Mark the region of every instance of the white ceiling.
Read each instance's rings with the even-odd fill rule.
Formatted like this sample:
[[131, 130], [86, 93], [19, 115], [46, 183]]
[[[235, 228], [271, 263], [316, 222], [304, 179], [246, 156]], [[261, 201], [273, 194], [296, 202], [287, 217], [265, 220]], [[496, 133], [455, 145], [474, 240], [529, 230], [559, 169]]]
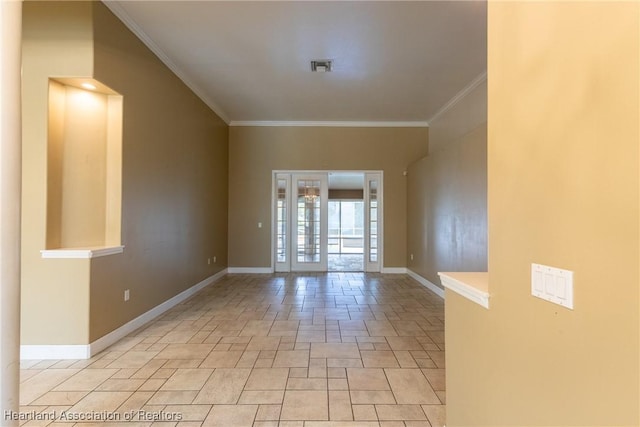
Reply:
[[[457, 94], [486, 71], [486, 2], [480, 1], [215, 1], [105, 1], [108, 6], [228, 124], [260, 121], [273, 122], [426, 122]], [[311, 73], [310, 61], [314, 59], [333, 59], [333, 71], [329, 73]]]

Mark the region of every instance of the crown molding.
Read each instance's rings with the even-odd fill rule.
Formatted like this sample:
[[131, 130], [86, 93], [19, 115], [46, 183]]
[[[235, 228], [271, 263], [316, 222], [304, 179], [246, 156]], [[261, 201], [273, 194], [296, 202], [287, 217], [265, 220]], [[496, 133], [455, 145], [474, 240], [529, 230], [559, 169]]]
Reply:
[[481, 74], [475, 78], [466, 86], [459, 92], [455, 95], [442, 107], [433, 115], [427, 120], [427, 123], [432, 123], [445, 113], [455, 106], [459, 102], [464, 98], [471, 92], [481, 84], [487, 80], [487, 73], [486, 71]]
[[187, 76], [140, 27], [127, 13], [117, 0], [102, 0], [102, 3], [117, 17], [123, 22], [125, 26], [135, 34], [177, 77], [188, 87], [216, 114], [226, 123], [230, 124], [230, 119], [224, 110], [205, 94], [202, 89], [187, 77]]
[[428, 122], [422, 121], [231, 121], [228, 126], [237, 127], [388, 127], [397, 128], [401, 127], [408, 128], [421, 128], [428, 127]]

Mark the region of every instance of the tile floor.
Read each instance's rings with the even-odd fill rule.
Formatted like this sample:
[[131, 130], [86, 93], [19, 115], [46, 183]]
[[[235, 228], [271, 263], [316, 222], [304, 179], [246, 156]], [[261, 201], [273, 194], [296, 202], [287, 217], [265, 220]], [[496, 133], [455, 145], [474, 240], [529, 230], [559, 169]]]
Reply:
[[202, 427], [206, 426], [303, 427], [394, 427], [443, 426], [445, 413], [444, 318], [442, 300], [406, 275], [389, 275], [354, 273], [329, 273], [298, 275], [229, 275], [89, 360], [23, 361], [21, 375], [21, 414], [28, 416], [21, 426], [93, 426], [109, 422], [109, 426]]

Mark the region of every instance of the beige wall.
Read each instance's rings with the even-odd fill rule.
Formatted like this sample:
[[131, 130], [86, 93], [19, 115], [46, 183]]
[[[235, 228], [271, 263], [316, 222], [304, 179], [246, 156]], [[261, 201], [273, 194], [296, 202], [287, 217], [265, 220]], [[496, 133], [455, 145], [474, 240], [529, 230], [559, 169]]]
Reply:
[[[91, 264], [90, 341], [94, 340], [219, 271], [227, 267], [228, 127], [169, 70], [102, 4], [98, 3], [94, 9], [95, 77], [123, 96], [123, 160], [122, 241], [126, 251], [121, 255], [94, 259]], [[131, 299], [126, 304], [123, 300], [123, 291], [130, 288]], [[208, 258], [215, 257], [217, 263], [208, 264]]]
[[[174, 75], [101, 3], [26, 2], [25, 7], [25, 101], [24, 180], [25, 184], [23, 234], [23, 344], [88, 344], [227, 266], [228, 127]], [[123, 254], [83, 260], [40, 259], [39, 254], [45, 243], [46, 206], [47, 80], [49, 76], [91, 76], [123, 95], [122, 152], [122, 244], [126, 246]], [[59, 61], [58, 56], [68, 51], [68, 56], [84, 66], [67, 69], [55, 65], [59, 62], [68, 66], [73, 60]], [[88, 40], [77, 50], [77, 41], [67, 49], [65, 40], [81, 40], [81, 36]], [[130, 289], [131, 299], [125, 303], [122, 296], [125, 289]], [[85, 32], [69, 35], [70, 28], [82, 28]], [[215, 255], [217, 263], [207, 264]], [[76, 17], [72, 25], [65, 22]]]
[[[406, 267], [406, 177], [402, 174], [410, 163], [426, 155], [428, 147], [428, 128], [365, 128], [327, 127], [231, 127], [229, 147], [229, 254], [231, 267], [271, 267], [271, 188], [272, 170], [384, 170], [384, 267]], [[262, 228], [257, 227], [258, 222], [264, 223]]]
[[441, 285], [437, 273], [443, 271], [487, 271], [487, 172], [486, 81], [470, 91], [451, 108], [430, 123], [429, 155], [409, 166], [407, 221], [408, 225], [407, 252], [409, 269], [435, 284]]
[[85, 344], [88, 336], [89, 279], [89, 259], [60, 260], [41, 259], [40, 250], [45, 249], [47, 236], [47, 152], [48, 130], [47, 126], [49, 77], [70, 76], [91, 76], [93, 69], [92, 7], [90, 3], [58, 2], [23, 2], [23, 69], [22, 106], [23, 123], [22, 218], [21, 336], [22, 344]]
[[[489, 311], [450, 292], [446, 294], [447, 388], [447, 426], [497, 426], [640, 425], [639, 342], [639, 231], [640, 3], [489, 2], [488, 111]], [[574, 271], [574, 311], [530, 296], [530, 263], [541, 263]]]

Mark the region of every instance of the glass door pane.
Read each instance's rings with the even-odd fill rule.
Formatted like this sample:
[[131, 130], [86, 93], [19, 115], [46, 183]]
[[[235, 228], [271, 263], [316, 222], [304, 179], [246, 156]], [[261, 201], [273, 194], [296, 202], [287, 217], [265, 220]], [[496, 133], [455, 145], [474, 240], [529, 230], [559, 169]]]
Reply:
[[275, 259], [275, 271], [290, 271], [290, 248], [289, 229], [290, 217], [289, 198], [290, 174], [276, 174], [274, 181], [274, 197], [275, 201], [274, 206], [274, 215]]
[[295, 246], [294, 257], [292, 261], [292, 269], [300, 271], [326, 271], [326, 234], [327, 222], [326, 218], [327, 206], [327, 184], [326, 175], [312, 175], [306, 176], [294, 175], [295, 209], [292, 237]]
[[377, 272], [381, 271], [382, 262], [381, 261], [381, 240], [382, 232], [381, 209], [381, 194], [382, 178], [381, 173], [367, 173], [365, 178], [365, 198], [366, 208], [365, 213], [366, 219], [365, 270], [371, 272]]

